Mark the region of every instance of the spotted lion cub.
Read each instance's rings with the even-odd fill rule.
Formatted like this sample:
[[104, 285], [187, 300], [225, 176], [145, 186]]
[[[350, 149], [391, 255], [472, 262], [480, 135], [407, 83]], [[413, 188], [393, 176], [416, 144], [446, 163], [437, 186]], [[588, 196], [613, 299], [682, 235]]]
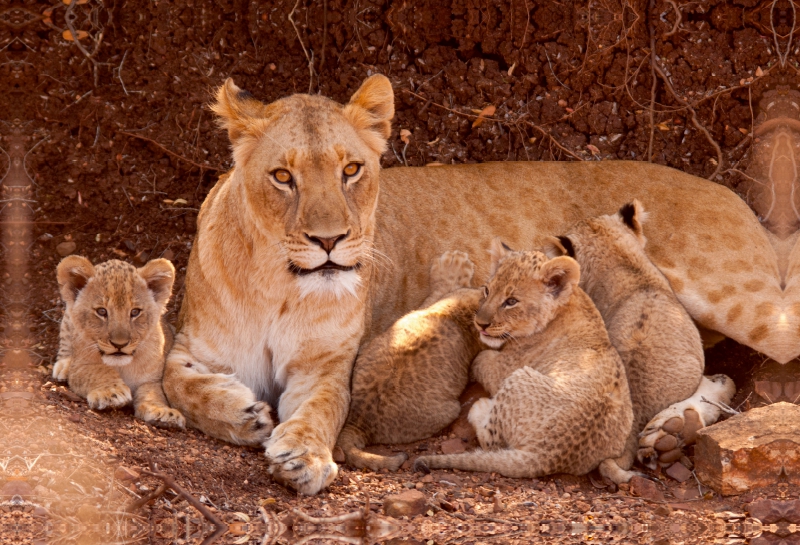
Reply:
[[601, 317], [589, 297], [579, 288], [580, 270], [578, 263], [568, 256], [549, 259], [541, 252], [513, 252], [496, 240], [492, 244], [492, 275], [484, 289], [484, 298], [475, 316], [475, 323], [483, 343], [495, 349], [481, 351], [472, 365], [472, 374], [493, 397], [478, 400], [471, 409], [468, 418], [476, 430], [480, 448], [467, 453], [418, 457], [414, 469], [448, 468], [499, 473], [509, 477], [535, 477], [558, 472], [584, 474], [604, 460], [621, 454], [631, 429], [632, 417], [630, 397], [622, 361], [610, 342]]
[[466, 253], [454, 251], [443, 254], [431, 267], [431, 293], [419, 310], [409, 313], [362, 349], [355, 363], [352, 381], [352, 399], [348, 419], [338, 438], [338, 444], [344, 451], [348, 465], [360, 468], [397, 470], [407, 457], [405, 453], [389, 456], [381, 456], [363, 451], [367, 444], [382, 443], [387, 444], [411, 442], [429, 437], [440, 431], [458, 417], [460, 410], [459, 396], [468, 382], [470, 363], [482, 349], [478, 334], [473, 325], [473, 318], [482, 297], [481, 289], [469, 288], [474, 268]]
[[[701, 339], [696, 326], [673, 292], [667, 279], [650, 260], [645, 252], [646, 239], [643, 230], [646, 214], [640, 202], [636, 200], [622, 206], [618, 213], [583, 220], [570, 229], [566, 235], [551, 238], [546, 245], [546, 251], [551, 257], [567, 255], [577, 260], [581, 268], [581, 286], [591, 298], [602, 316], [612, 343], [625, 365], [635, 421], [621, 457], [604, 461], [599, 467], [600, 473], [617, 483], [628, 482], [634, 474], [630, 469], [637, 455], [643, 460], [648, 441], [640, 443], [639, 435], [653, 417], [671, 405], [687, 399], [699, 388], [715, 402], [729, 403], [735, 391], [733, 381], [724, 375], [703, 378], [704, 356]], [[659, 457], [663, 463], [675, 462], [681, 455], [680, 438], [671, 437], [660, 442], [648, 457]], [[719, 417], [719, 409], [713, 404], [707, 404], [700, 412], [707, 426]]]
[[172, 328], [162, 319], [174, 280], [174, 267], [167, 259], [152, 260], [139, 270], [120, 260], [113, 260], [94, 266], [85, 257], [69, 256], [61, 261], [56, 271], [61, 295], [66, 307], [61, 324], [58, 358], [53, 368], [53, 377], [59, 380], [68, 380], [70, 388], [79, 395], [87, 399], [90, 409], [121, 407], [133, 401], [136, 417], [156, 425], [184, 428], [186, 422], [180, 411], [169, 407], [162, 388], [165, 355], [171, 347], [173, 338]]

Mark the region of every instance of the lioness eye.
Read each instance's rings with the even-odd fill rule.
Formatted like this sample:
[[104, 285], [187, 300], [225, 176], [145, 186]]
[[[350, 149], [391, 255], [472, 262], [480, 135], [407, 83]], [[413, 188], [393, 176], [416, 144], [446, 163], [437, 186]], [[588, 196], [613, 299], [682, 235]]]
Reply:
[[272, 173], [275, 180], [279, 183], [285, 185], [292, 185], [293, 181], [293, 178], [290, 172], [284, 169], [278, 169]]
[[136, 317], [140, 314], [141, 310], [142, 309], [135, 308], [133, 309], [132, 309], [130, 313], [131, 317]]
[[513, 298], [509, 298], [504, 301], [504, 306], [508, 308], [511, 307], [515, 306], [518, 302], [519, 301]]
[[349, 178], [357, 175], [360, 171], [361, 165], [357, 163], [349, 163], [343, 170], [345, 176]]
[[105, 317], [107, 316], [107, 311], [106, 309], [101, 307], [96, 309], [96, 313], [98, 316]]

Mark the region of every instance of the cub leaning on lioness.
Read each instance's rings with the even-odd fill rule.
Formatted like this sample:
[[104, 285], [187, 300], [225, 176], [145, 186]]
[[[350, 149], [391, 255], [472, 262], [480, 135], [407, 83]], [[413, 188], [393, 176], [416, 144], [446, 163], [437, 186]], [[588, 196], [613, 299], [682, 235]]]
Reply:
[[485, 344], [497, 350], [482, 350], [473, 363], [472, 374], [493, 397], [478, 400], [469, 412], [469, 420], [475, 428], [481, 448], [467, 453], [418, 457], [414, 469], [448, 468], [499, 473], [509, 477], [536, 477], [557, 472], [584, 474], [604, 460], [622, 453], [632, 422], [631, 402], [622, 361], [610, 342], [600, 315], [587, 295], [579, 288], [580, 268], [574, 259], [567, 257], [549, 259], [541, 252], [512, 252], [495, 239], [492, 248], [493, 273], [485, 289], [485, 296], [475, 317], [475, 323]]
[[[603, 318], [610, 340], [624, 362], [632, 402], [634, 422], [621, 457], [604, 461], [599, 467], [601, 473], [617, 483], [627, 482], [634, 474], [630, 469], [636, 457], [639, 444], [639, 434], [651, 418], [674, 403], [687, 399], [695, 392], [703, 379], [704, 357], [702, 344], [698, 330], [672, 290], [666, 278], [650, 260], [645, 251], [646, 238], [642, 227], [647, 217], [640, 202], [634, 199], [614, 214], [583, 220], [570, 229], [566, 235], [551, 238], [546, 245], [546, 253], [552, 257], [566, 255], [577, 260], [581, 268], [581, 286], [591, 298]], [[712, 400], [728, 403], [735, 390], [731, 380], [724, 376], [712, 377], [710, 384], [717, 385]], [[670, 452], [661, 455], [673, 463], [681, 454], [676, 442]]]
[[345, 453], [347, 463], [356, 467], [377, 470], [381, 468], [397, 470], [407, 457], [403, 452], [393, 456], [381, 456], [363, 451], [367, 444], [381, 443], [390, 444], [416, 441], [436, 434], [457, 418], [460, 411], [459, 397], [468, 382], [470, 364], [481, 349], [478, 333], [473, 324], [473, 319], [482, 297], [482, 290], [469, 287], [473, 272], [473, 265], [465, 252], [445, 252], [431, 267], [431, 293], [419, 310], [409, 313], [361, 350], [354, 366], [350, 410], [346, 423], [339, 436], [338, 444]]
[[57, 360], [53, 368], [53, 378], [67, 380], [71, 389], [86, 400], [92, 409], [121, 407], [133, 401], [136, 416], [147, 422], [163, 426], [184, 428], [185, 421], [181, 412], [168, 406], [162, 387], [162, 380], [166, 353], [171, 348], [173, 337], [172, 328], [162, 319], [174, 280], [174, 266], [166, 259], [152, 260], [139, 270], [120, 260], [111, 260], [94, 267], [88, 259], [71, 255], [61, 261], [56, 271], [61, 295], [66, 307], [60, 330], [60, 342]]

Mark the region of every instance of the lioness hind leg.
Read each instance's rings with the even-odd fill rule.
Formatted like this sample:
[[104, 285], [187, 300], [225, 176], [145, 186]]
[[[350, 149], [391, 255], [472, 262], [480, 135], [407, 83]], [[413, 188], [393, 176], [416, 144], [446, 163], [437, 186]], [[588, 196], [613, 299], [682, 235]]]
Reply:
[[432, 263], [430, 274], [430, 282], [431, 288], [430, 294], [422, 305], [422, 309], [441, 299], [445, 295], [459, 288], [470, 287], [474, 271], [474, 266], [467, 253], [459, 251], [447, 251]]
[[253, 392], [231, 375], [210, 372], [201, 364], [192, 362], [181, 349], [177, 354], [174, 349], [168, 357], [164, 373], [163, 388], [170, 405], [181, 412], [189, 425], [213, 437], [236, 444], [247, 445], [260, 445], [269, 438], [274, 426], [269, 405], [256, 400]]
[[144, 421], [160, 427], [177, 428], [185, 428], [185, 419], [179, 410], [169, 407], [161, 385], [160, 383], [148, 383], [140, 386], [136, 391], [134, 397], [134, 405], [136, 417]]
[[672, 405], [655, 416], [640, 433], [639, 446], [637, 457], [642, 464], [654, 469], [659, 462], [667, 464], [677, 461], [681, 455], [681, 447], [695, 443], [698, 429], [713, 424], [719, 417], [722, 411], [715, 404], [704, 402], [704, 399], [717, 404], [729, 404], [736, 390], [733, 381], [725, 375], [715, 375], [713, 376], [704, 376], [696, 392], [690, 398]]

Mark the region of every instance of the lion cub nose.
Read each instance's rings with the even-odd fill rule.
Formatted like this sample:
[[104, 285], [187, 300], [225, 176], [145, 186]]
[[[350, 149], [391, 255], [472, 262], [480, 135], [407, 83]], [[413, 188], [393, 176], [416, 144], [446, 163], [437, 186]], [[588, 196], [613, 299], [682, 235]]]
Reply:
[[114, 337], [109, 339], [110, 344], [112, 344], [118, 351], [125, 347], [130, 343], [130, 339], [122, 336], [117, 336], [119, 337]]
[[337, 236], [331, 237], [321, 237], [313, 236], [306, 234], [307, 239], [313, 243], [321, 247], [326, 253], [330, 254], [333, 249], [338, 242], [345, 239], [349, 236], [350, 232], [349, 230], [348, 232]]
[[476, 326], [482, 331], [484, 331], [492, 324], [488, 323], [482, 323], [476, 321]]

